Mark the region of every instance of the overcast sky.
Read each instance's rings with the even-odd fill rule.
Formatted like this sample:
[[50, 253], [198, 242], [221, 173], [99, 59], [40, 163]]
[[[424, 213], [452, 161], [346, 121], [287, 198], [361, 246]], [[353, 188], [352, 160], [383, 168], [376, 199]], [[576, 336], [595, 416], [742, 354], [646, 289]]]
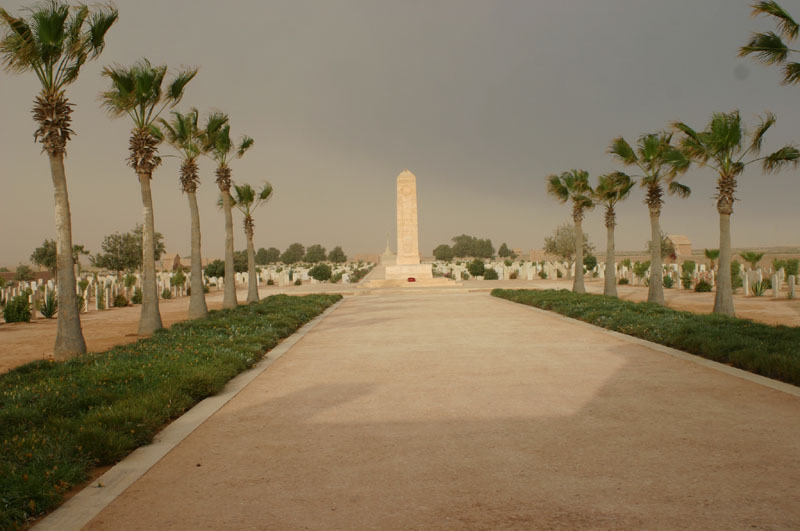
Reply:
[[[179, 108], [219, 109], [229, 113], [234, 135], [248, 134], [256, 140], [251, 152], [232, 164], [234, 181], [257, 184], [267, 178], [275, 187], [274, 199], [256, 213], [255, 246], [285, 248], [290, 243], [342, 245], [346, 253], [382, 252], [388, 232], [395, 241], [395, 177], [406, 167], [418, 176], [420, 250], [424, 254], [461, 232], [526, 249], [539, 248], [555, 226], [569, 220], [570, 209], [546, 196], [545, 176], [574, 168], [585, 168], [593, 176], [622, 168], [605, 152], [613, 137], [623, 135], [632, 142], [642, 133], [658, 131], [677, 119], [701, 129], [712, 112], [739, 109], [749, 124], [768, 109], [779, 118], [765, 141], [765, 151], [800, 139], [800, 86], [780, 86], [780, 71], [736, 56], [752, 31], [773, 29], [770, 20], [750, 18], [750, 2], [735, 0], [403, 0], [283, 0], [119, 0], [120, 21], [108, 33], [107, 48], [98, 61], [88, 64], [66, 94], [76, 106], [66, 165], [75, 240], [98, 252], [104, 234], [131, 229], [143, 217], [138, 181], [126, 164], [129, 119], [110, 120], [98, 106], [98, 93], [107, 86], [98, 73], [104, 64], [129, 64], [144, 56], [156, 64], [199, 66], [200, 70]], [[46, 158], [34, 142], [30, 106], [39, 85], [32, 74], [14, 75], [0, 72], [0, 183], [0, 264], [15, 266], [46, 238], [55, 237], [51, 178]], [[766, 176], [753, 166], [742, 176], [731, 228], [734, 247], [800, 244], [797, 204], [800, 184], [796, 170]], [[683, 180], [694, 189], [689, 200], [667, 197], [661, 220], [664, 232], [688, 235], [696, 248], [718, 247], [718, 218], [713, 201], [715, 173], [693, 167]], [[165, 235], [168, 251], [189, 254], [189, 213], [186, 199], [178, 189], [178, 160], [171, 158], [152, 177], [156, 228]], [[223, 255], [224, 230], [211, 161], [202, 161], [199, 193], [204, 255]], [[623, 250], [643, 249], [649, 237], [649, 219], [639, 188], [618, 211], [617, 247]], [[601, 208], [583, 223], [593, 243], [602, 250], [606, 239]], [[245, 248], [240, 215], [234, 214], [236, 249]], [[2, 5], [14, 14], [30, 1], [2, 0]], [[788, 10], [800, 18], [800, 0], [782, 0]]]

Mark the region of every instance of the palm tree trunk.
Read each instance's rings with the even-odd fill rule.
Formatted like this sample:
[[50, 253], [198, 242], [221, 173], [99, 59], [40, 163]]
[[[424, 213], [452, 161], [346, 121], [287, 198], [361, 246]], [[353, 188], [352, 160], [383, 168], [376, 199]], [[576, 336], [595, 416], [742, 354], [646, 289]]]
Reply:
[[230, 192], [224, 189], [221, 193], [223, 201], [223, 208], [225, 219], [225, 266], [224, 293], [222, 307], [224, 309], [236, 308], [238, 304], [236, 293], [234, 259], [234, 240], [231, 201]]
[[573, 281], [573, 292], [578, 293], [585, 293], [584, 277], [583, 270], [583, 235], [581, 222], [575, 219], [575, 275]]
[[604, 289], [604, 295], [612, 297], [618, 297], [616, 283], [615, 248], [615, 228], [613, 224], [609, 224], [607, 227], [607, 244]]
[[155, 275], [155, 234], [153, 208], [150, 180], [152, 175], [148, 172], [138, 172], [144, 211], [144, 223], [142, 233], [143, 258], [142, 269], [143, 273], [142, 286], [142, 306], [139, 325], [138, 334], [145, 336], [151, 335], [157, 330], [163, 328], [161, 317], [159, 312], [157, 286]]
[[54, 190], [55, 218], [57, 237], [57, 297], [58, 303], [57, 334], [54, 347], [54, 358], [61, 360], [70, 358], [86, 352], [86, 346], [82, 332], [76, 292], [76, 278], [74, 268], [72, 239], [71, 234], [71, 217], [65, 172], [63, 161], [63, 153], [49, 154], [49, 159]]
[[255, 265], [255, 254], [253, 242], [253, 235], [252, 231], [246, 231], [247, 243], [248, 267], [248, 293], [246, 301], [250, 303], [259, 301], [258, 282]]
[[735, 314], [732, 295], [731, 258], [730, 213], [724, 213], [720, 212], [720, 244], [718, 262], [717, 261], [718, 269], [716, 283], [716, 288], [715, 301], [713, 313], [734, 316]]
[[651, 210], [650, 214], [651, 228], [651, 260], [648, 296], [647, 302], [653, 302], [661, 305], [665, 304], [663, 291], [661, 245], [660, 214]]
[[200, 220], [196, 196], [196, 192], [187, 192], [191, 217], [191, 281], [190, 279], [191, 291], [188, 318], [193, 319], [201, 318], [206, 316], [208, 312], [204, 290], [202, 274], [202, 264], [201, 241]]

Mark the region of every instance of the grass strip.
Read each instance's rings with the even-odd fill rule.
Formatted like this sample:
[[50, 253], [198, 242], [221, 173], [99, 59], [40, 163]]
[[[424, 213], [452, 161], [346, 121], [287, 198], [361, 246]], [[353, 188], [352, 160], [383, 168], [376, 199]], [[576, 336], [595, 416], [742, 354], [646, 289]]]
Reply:
[[700, 314], [672, 309], [652, 303], [627, 301], [601, 295], [575, 293], [565, 290], [510, 290], [496, 289], [491, 292], [493, 296], [551, 311], [598, 326], [680, 350], [764, 376], [800, 386], [800, 327], [774, 326], [739, 318], [710, 314]]
[[103, 353], [86, 355], [64, 362], [42, 361], [27, 364], [0, 376], [0, 529], [12, 529], [24, 526], [29, 519], [43, 514], [56, 507], [66, 491], [85, 480], [93, 467], [114, 464], [138, 447], [149, 443], [158, 431], [204, 398], [218, 393], [231, 378], [251, 367], [278, 343], [340, 299], [341, 295], [311, 295], [300, 297], [274, 295], [260, 302], [230, 310], [212, 311], [206, 318], [178, 323], [136, 343], [115, 347]]

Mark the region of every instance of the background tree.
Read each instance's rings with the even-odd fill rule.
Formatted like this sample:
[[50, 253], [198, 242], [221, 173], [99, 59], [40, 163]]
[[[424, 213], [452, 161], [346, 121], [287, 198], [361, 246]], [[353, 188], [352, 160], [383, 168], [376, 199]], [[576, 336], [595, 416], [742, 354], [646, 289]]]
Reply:
[[19, 281], [24, 281], [29, 282], [34, 280], [35, 275], [32, 269], [28, 265], [22, 264], [16, 268], [14, 280]]
[[604, 295], [614, 297], [618, 296], [616, 285], [615, 248], [616, 204], [628, 197], [635, 183], [627, 174], [620, 172], [614, 172], [599, 177], [599, 181], [593, 195], [594, 200], [605, 208], [605, 225], [607, 229], [606, 266], [604, 277]]
[[234, 273], [243, 273], [248, 271], [248, 254], [246, 250], [240, 250], [234, 252]]
[[302, 260], [305, 254], [305, 249], [303, 245], [299, 243], [295, 242], [295, 243], [290, 244], [280, 257], [280, 261], [285, 264], [293, 264], [298, 262]]
[[434, 249], [433, 252], [434, 257], [436, 260], [448, 262], [452, 260], [454, 256], [453, 248], [446, 244], [441, 244]]
[[155, 229], [151, 187], [152, 172], [162, 163], [158, 153], [159, 139], [153, 124], [165, 109], [175, 107], [183, 97], [186, 86], [197, 73], [196, 69], [181, 70], [163, 87], [167, 71], [167, 66], [154, 66], [145, 58], [129, 67], [116, 65], [104, 68], [102, 75], [110, 80], [110, 88], [101, 95], [103, 105], [113, 119], [127, 115], [133, 122], [129, 146], [130, 157], [126, 161], [138, 176], [144, 210], [143, 229], [142, 302], [138, 335], [149, 335], [163, 327], [158, 305], [158, 297], [155, 273]]
[[232, 215], [232, 203], [230, 191], [232, 186], [232, 171], [229, 165], [232, 159], [242, 157], [252, 146], [254, 142], [252, 138], [244, 136], [237, 145], [231, 138], [227, 115], [220, 113], [213, 113], [208, 120], [208, 125], [204, 130], [204, 150], [217, 163], [216, 174], [216, 180], [222, 196], [222, 204], [225, 222], [225, 252], [226, 278], [231, 279], [225, 283], [222, 308], [234, 308], [238, 305], [235, 286], [234, 241]]
[[760, 253], [752, 251], [744, 251], [739, 254], [744, 260], [750, 264], [752, 270], [756, 270], [758, 262], [762, 260], [764, 253]]
[[140, 267], [142, 258], [141, 238], [132, 232], [121, 234], [117, 232], [113, 234], [105, 236], [101, 244], [102, 252], [94, 255], [90, 260], [95, 267], [101, 268], [116, 272], [117, 276], [120, 278], [123, 271], [134, 271]]
[[267, 250], [261, 246], [256, 252], [255, 257], [255, 261], [257, 265], [268, 265], [268, 257]]
[[326, 249], [319, 244], [313, 244], [307, 248], [303, 261], [305, 262], [315, 264], [313, 263], [324, 262], [326, 259]]
[[46, 268], [50, 272], [51, 276], [54, 276], [57, 268], [57, 261], [56, 240], [46, 239], [40, 247], [35, 248], [30, 257], [31, 262], [36, 265]]
[[259, 301], [258, 282], [255, 266], [255, 254], [253, 242], [254, 230], [254, 222], [253, 213], [258, 207], [270, 200], [274, 192], [271, 184], [265, 181], [257, 192], [250, 184], [234, 185], [231, 199], [234, 206], [242, 212], [244, 230], [247, 242], [248, 272], [248, 288], [247, 303]]
[[337, 264], [346, 263], [347, 257], [343, 251], [341, 246], [337, 246], [332, 249], [328, 255], [328, 260], [333, 263]]
[[504, 241], [499, 248], [497, 252], [498, 256], [502, 258], [505, 258], [512, 257], [513, 253], [507, 246], [507, 245]]
[[705, 130], [699, 133], [681, 121], [673, 125], [684, 134], [680, 146], [687, 157], [702, 166], [706, 166], [717, 172], [717, 209], [720, 219], [719, 271], [717, 276], [714, 313], [734, 316], [733, 291], [730, 271], [731, 253], [730, 215], [732, 215], [738, 178], [748, 165], [761, 161], [763, 172], [775, 172], [790, 164], [796, 167], [800, 161], [800, 152], [794, 145], [787, 145], [766, 157], [758, 157], [764, 136], [775, 122], [775, 117], [768, 112], [749, 136], [742, 122], [738, 110], [728, 113], [714, 113]]
[[161, 127], [156, 130], [157, 137], [162, 138], [177, 151], [181, 161], [179, 177], [181, 191], [186, 195], [189, 204], [190, 218], [191, 282], [191, 292], [188, 313], [188, 319], [196, 319], [206, 316], [208, 312], [203, 286], [200, 218], [196, 194], [199, 183], [199, 168], [197, 162], [202, 152], [198, 122], [199, 118], [199, 111], [193, 108], [186, 115], [173, 110], [171, 120], [159, 119]]
[[[574, 262], [576, 246], [575, 241], [575, 231], [573, 226], [569, 224], [564, 224], [559, 226], [554, 230], [552, 235], [545, 238], [544, 245], [544, 251], [548, 254], [555, 256], [571, 264]], [[594, 246], [590, 243], [586, 234], [583, 234], [583, 248], [587, 253], [594, 252]]]
[[206, 277], [210, 277], [217, 278], [224, 277], [225, 273], [225, 262], [219, 259], [215, 259], [207, 264], [205, 268], [205, 273]]
[[90, 256], [90, 251], [86, 250], [84, 245], [80, 244], [73, 244], [73, 260], [76, 267], [76, 273], [79, 278], [81, 274], [81, 265], [80, 258], [83, 254], [83, 256]]
[[[609, 152], [626, 166], [636, 167], [643, 173], [638, 176], [640, 185], [646, 189], [645, 203], [648, 207], [651, 227], [651, 241], [656, 241], [661, 237], [660, 216], [664, 202], [663, 198], [665, 185], [669, 194], [676, 194], [680, 197], [688, 197], [691, 191], [689, 187], [677, 182], [678, 174], [685, 173], [689, 166], [689, 162], [681, 152], [672, 145], [672, 135], [666, 132], [641, 135], [638, 140], [635, 151], [622, 136], [612, 140]], [[657, 274], [649, 284], [647, 301], [664, 305], [663, 279]], [[651, 247], [651, 265], [653, 271], [662, 271], [661, 245]]]
[[715, 262], [719, 256], [719, 249], [705, 249], [704, 251], [705, 257], [709, 260], [710, 266], [709, 264], [709, 268], [712, 272], [715, 266]]
[[327, 281], [331, 279], [332, 275], [332, 271], [329, 265], [323, 263], [319, 263], [310, 269], [308, 273], [312, 278], [321, 282]]
[[470, 275], [474, 277], [480, 276], [484, 275], [486, 270], [485, 265], [482, 259], [476, 258], [467, 265], [467, 269]]
[[[674, 260], [677, 258], [674, 246], [671, 241], [662, 230], [660, 233], [660, 254], [662, 258], [668, 258]], [[647, 252], [652, 254], [652, 240], [648, 240], [646, 243], [646, 248]]]
[[584, 170], [572, 170], [558, 175], [552, 175], [548, 177], [547, 190], [549, 194], [553, 196], [561, 203], [572, 202], [572, 216], [574, 224], [575, 238], [575, 277], [573, 283], [573, 291], [577, 293], [585, 293], [583, 266], [583, 240], [582, 221], [587, 210], [591, 210], [595, 206], [592, 197], [594, 193], [589, 183], [589, 174]]
[[800, 31], [800, 27], [793, 19], [777, 2], [769, 0], [755, 3], [753, 7], [753, 16], [766, 15], [772, 17], [777, 25], [780, 35], [774, 32], [758, 33], [753, 33], [748, 44], [740, 48], [739, 57], [755, 55], [757, 60], [765, 65], [782, 65], [783, 75], [783, 84], [795, 84], [800, 82], [800, 63], [788, 61], [790, 53], [798, 53], [798, 50], [791, 49], [783, 42], [782, 38], [791, 42], [797, 38]]
[[4, 29], [0, 42], [0, 55], [5, 71], [13, 73], [33, 72], [39, 80], [41, 90], [34, 100], [33, 117], [38, 126], [33, 139], [41, 143], [48, 156], [54, 192], [57, 256], [56, 274], [59, 312], [54, 352], [55, 359], [65, 359], [87, 352], [79, 317], [72, 249], [71, 216], [64, 163], [67, 143], [74, 132], [71, 128], [72, 105], [67, 98], [64, 89], [78, 78], [81, 67], [88, 61], [96, 59], [104, 49], [106, 33], [118, 18], [118, 12], [114, 8], [80, 6], [73, 8], [66, 3], [56, 0], [49, 0], [37, 4], [28, 10], [28, 18], [14, 17], [0, 7], [0, 23]]
[[471, 257], [476, 258], [484, 258], [491, 259], [494, 255], [494, 249], [490, 239], [480, 239], [473, 236], [463, 234], [452, 238], [453, 243], [452, 250], [453, 248], [454, 257], [465, 258]]
[[280, 254], [281, 256], [280, 250], [274, 247], [271, 247], [266, 250], [266, 264], [272, 264], [276, 263], [280, 261]]

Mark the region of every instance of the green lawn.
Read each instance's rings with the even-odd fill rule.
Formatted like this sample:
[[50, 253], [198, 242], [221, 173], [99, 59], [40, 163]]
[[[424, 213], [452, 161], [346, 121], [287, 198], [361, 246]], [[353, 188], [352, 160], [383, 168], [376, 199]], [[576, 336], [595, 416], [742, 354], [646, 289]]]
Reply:
[[655, 304], [631, 302], [601, 295], [578, 294], [565, 290], [510, 290], [494, 289], [491, 295], [551, 311], [608, 329], [661, 344], [771, 378], [800, 386], [800, 327], [772, 326], [748, 320], [709, 314], [699, 314], [675, 310]]
[[113, 464], [138, 447], [147, 444], [160, 429], [204, 398], [218, 393], [231, 378], [252, 366], [278, 343], [340, 299], [341, 295], [310, 295], [302, 297], [276, 295], [257, 303], [232, 310], [212, 311], [207, 318], [176, 324], [148, 338], [98, 354], [89, 354], [67, 362], [33, 362], [0, 376], [0, 530], [23, 525], [30, 518], [44, 513], [57, 506], [66, 491], [85, 480], [93, 467]]

